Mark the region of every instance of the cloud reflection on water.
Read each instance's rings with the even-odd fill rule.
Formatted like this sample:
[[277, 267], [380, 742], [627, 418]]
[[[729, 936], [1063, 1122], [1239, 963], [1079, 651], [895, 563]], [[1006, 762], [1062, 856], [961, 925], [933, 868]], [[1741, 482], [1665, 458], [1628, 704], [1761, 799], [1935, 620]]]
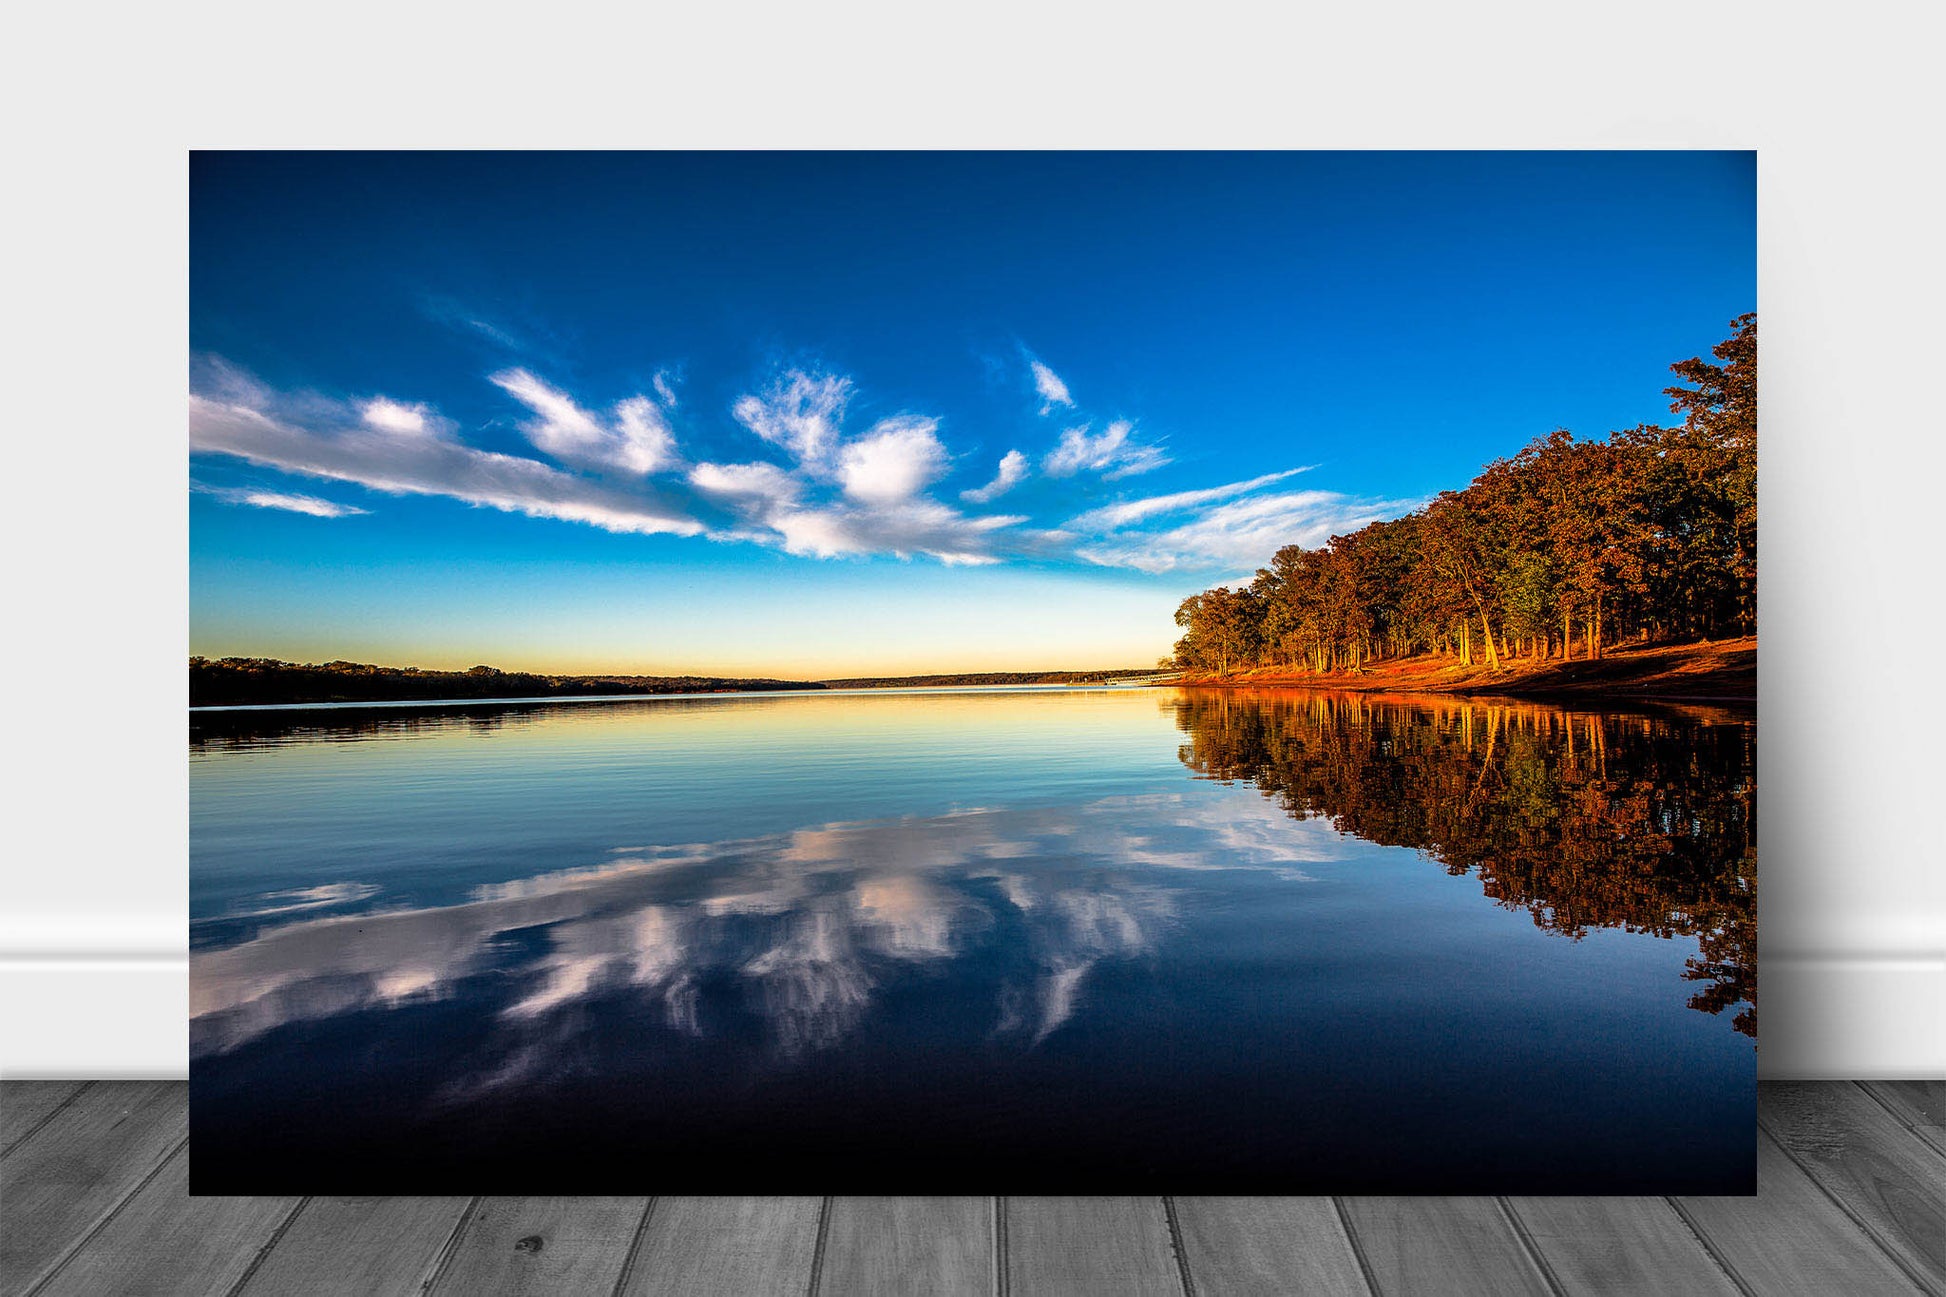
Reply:
[[[192, 953], [192, 1048], [198, 1056], [230, 1050], [289, 1024], [449, 997], [462, 987], [501, 989], [493, 1020], [524, 1038], [499, 1067], [519, 1074], [573, 1029], [563, 1016], [595, 997], [632, 996], [643, 1027], [704, 1034], [704, 986], [735, 985], [738, 1012], [756, 1015], [776, 1056], [787, 1059], [830, 1046], [853, 1031], [892, 980], [963, 956], [1002, 923], [1018, 929], [1031, 976], [1007, 980], [993, 1008], [993, 1034], [1036, 1046], [1073, 1019], [1083, 1002], [1088, 972], [1103, 961], [1152, 954], [1179, 912], [1180, 870], [1255, 869], [1295, 883], [1307, 880], [1299, 865], [1343, 855], [1341, 838], [1323, 824], [1293, 821], [1259, 797], [1196, 794], [1110, 798], [1078, 807], [967, 810], [939, 816], [829, 824], [785, 834], [671, 847], [624, 849], [610, 860], [477, 887], [461, 903], [370, 911], [321, 917], [299, 914], [240, 943]], [[346, 883], [342, 895], [363, 895], [365, 885]]]

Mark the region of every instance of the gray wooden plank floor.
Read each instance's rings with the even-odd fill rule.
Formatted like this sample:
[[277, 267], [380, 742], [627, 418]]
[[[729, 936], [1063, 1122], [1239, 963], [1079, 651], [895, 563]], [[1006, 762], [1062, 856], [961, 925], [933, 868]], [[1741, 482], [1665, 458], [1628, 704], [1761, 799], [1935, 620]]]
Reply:
[[1366, 1295], [1484, 1293], [1946, 1294], [1946, 1082], [1766, 1084], [1760, 1095], [1759, 1192], [1755, 1198], [656, 1198], [192, 1198], [187, 1195], [186, 1086], [159, 1082], [0, 1082], [0, 1296], [330, 1293], [787, 1294], [791, 1297], [905, 1293], [1184, 1297], [1300, 1293]]

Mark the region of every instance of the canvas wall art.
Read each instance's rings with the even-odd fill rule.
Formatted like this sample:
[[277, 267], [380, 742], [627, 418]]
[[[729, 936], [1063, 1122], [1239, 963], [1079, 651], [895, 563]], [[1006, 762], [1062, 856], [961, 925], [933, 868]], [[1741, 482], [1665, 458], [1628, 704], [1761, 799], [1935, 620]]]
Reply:
[[1752, 153], [205, 153], [192, 156], [189, 410], [192, 1186], [196, 1193], [1741, 1193], [1754, 1187], [1757, 1012], [1755, 159]]

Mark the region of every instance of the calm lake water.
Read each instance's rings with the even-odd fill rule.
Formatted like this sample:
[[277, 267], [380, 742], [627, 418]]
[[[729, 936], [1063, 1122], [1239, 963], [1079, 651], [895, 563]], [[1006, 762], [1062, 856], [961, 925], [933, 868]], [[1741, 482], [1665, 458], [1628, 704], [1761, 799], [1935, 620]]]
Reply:
[[1749, 1192], [1755, 1175], [1755, 729], [1747, 715], [1693, 710], [1629, 714], [1449, 699], [1154, 689], [1057, 689], [746, 695], [588, 702], [192, 713], [192, 1114], [196, 1192], [1688, 1192]]

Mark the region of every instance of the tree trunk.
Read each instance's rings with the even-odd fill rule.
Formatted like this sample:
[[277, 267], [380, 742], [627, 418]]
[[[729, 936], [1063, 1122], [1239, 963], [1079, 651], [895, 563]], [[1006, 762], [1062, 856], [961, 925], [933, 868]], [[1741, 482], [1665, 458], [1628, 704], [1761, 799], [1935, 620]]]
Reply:
[[1500, 668], [1499, 656], [1496, 651], [1495, 638], [1486, 612], [1483, 606], [1478, 611], [1482, 622], [1487, 661], [1487, 667], [1490, 672], [1497, 672]]

